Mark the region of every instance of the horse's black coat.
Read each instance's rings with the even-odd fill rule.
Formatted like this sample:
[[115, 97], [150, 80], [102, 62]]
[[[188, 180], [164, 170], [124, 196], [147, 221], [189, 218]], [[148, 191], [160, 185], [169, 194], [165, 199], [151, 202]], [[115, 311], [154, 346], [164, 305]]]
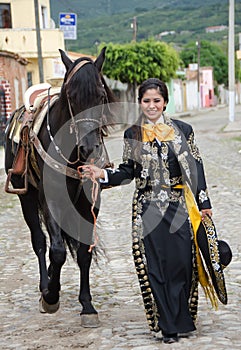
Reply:
[[[61, 269], [66, 259], [66, 242], [75, 258], [80, 269], [80, 285], [79, 300], [82, 306], [82, 314], [93, 314], [97, 313], [91, 302], [89, 279], [89, 271], [92, 257], [92, 253], [87, 251], [92, 242], [93, 224], [93, 216], [91, 212], [92, 201], [91, 194], [92, 184], [90, 180], [83, 181], [71, 178], [57, 172], [44, 163], [40, 156], [34, 151], [39, 170], [40, 176], [37, 180], [38, 184], [37, 188], [29, 183], [27, 193], [19, 195], [24, 218], [30, 230], [32, 245], [39, 262], [40, 282], [40, 290], [42, 297], [42, 305], [45, 312], [57, 312], [59, 302], [60, 282]], [[59, 98], [49, 110], [48, 116], [41, 127], [38, 137], [44, 148], [53, 159], [76, 169], [85, 162], [96, 161], [101, 167], [106, 159], [102, 135], [106, 128], [105, 124], [110, 123], [111, 115], [108, 103], [115, 101], [114, 97], [104, 80], [101, 71], [105, 56], [105, 47], [95, 61], [85, 57], [72, 62], [64, 52], [60, 50], [62, 60], [66, 68], [66, 72]], [[13, 143], [6, 132], [5, 157], [5, 163], [6, 173], [12, 166], [14, 157], [13, 150]], [[49, 252], [50, 266], [47, 268], [46, 257], [47, 250], [46, 237], [41, 224], [43, 220], [49, 236], [50, 245]], [[23, 188], [23, 177], [13, 174], [11, 180], [13, 188]], [[77, 66], [79, 62], [84, 60], [89, 61], [77, 70], [69, 80], [70, 72]], [[101, 200], [99, 192], [94, 211], [97, 217]]]

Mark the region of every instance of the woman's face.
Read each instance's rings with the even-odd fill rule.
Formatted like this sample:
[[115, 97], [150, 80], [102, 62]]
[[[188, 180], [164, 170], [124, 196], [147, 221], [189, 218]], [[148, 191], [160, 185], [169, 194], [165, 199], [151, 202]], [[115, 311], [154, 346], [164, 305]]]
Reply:
[[164, 100], [158, 89], [152, 88], [147, 90], [146, 91], [143, 95], [142, 100], [141, 98], [140, 104], [142, 111], [147, 118], [154, 123], [159, 119], [162, 114], [163, 110], [167, 103]]

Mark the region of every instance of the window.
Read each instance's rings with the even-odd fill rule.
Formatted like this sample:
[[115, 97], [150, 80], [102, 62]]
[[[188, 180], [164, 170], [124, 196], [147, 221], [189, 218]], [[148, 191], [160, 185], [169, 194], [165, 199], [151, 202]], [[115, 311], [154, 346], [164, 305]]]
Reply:
[[42, 28], [46, 28], [48, 27], [47, 14], [47, 8], [43, 6], [41, 6], [41, 14], [42, 24]]
[[11, 4], [2, 4], [4, 3], [0, 4], [0, 28], [12, 28], [11, 14], [10, 5]]
[[32, 72], [27, 72], [27, 81], [28, 87], [32, 86], [33, 85], [32, 78]]

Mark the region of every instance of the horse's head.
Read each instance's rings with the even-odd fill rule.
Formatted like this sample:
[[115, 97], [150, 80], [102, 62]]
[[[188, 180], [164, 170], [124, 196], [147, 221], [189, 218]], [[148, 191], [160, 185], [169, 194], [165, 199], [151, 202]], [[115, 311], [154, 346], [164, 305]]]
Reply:
[[95, 61], [87, 57], [80, 58], [73, 62], [65, 53], [64, 51], [60, 50], [62, 60], [66, 68], [66, 72], [62, 89], [62, 94], [65, 94], [67, 102], [69, 115], [68, 118], [71, 119], [71, 128], [76, 138], [76, 143], [81, 157], [81, 161], [89, 161], [98, 158], [102, 152], [102, 133], [108, 123], [107, 116], [109, 112], [107, 107], [109, 102], [114, 102], [113, 96], [108, 89], [101, 72], [105, 57], [105, 52], [106, 48], [103, 48], [101, 52]]

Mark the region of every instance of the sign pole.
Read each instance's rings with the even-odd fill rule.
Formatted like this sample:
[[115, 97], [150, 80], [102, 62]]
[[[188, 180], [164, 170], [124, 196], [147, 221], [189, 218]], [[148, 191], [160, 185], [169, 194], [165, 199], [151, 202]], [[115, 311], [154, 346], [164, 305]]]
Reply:
[[39, 79], [40, 83], [42, 83], [44, 82], [43, 65], [42, 53], [41, 42], [40, 28], [39, 17], [39, 7], [38, 0], [34, 0], [35, 10], [36, 31], [37, 48], [38, 56], [39, 75]]
[[235, 118], [235, 66], [234, 45], [234, 0], [229, 0], [229, 32], [228, 45], [229, 57], [228, 55], [229, 61], [228, 66], [229, 88], [229, 122], [233, 122]]

